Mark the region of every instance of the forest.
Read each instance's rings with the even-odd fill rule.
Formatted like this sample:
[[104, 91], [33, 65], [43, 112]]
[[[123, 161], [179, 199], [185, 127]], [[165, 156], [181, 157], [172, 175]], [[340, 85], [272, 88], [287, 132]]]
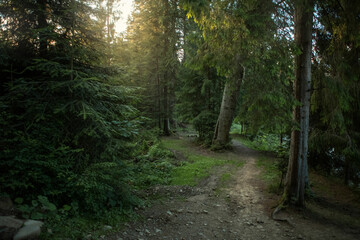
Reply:
[[[316, 178], [334, 182], [355, 196], [355, 215], [360, 214], [360, 1], [344, 0], [134, 0], [126, 31], [117, 33], [116, 24], [123, 12], [119, 4], [126, 0], [0, 0], [0, 71], [1, 75], [0, 116], [0, 183], [0, 199], [14, 203], [12, 211], [0, 209], [0, 215], [16, 215], [21, 218], [44, 221], [48, 231], [42, 231], [41, 239], [139, 239], [136, 235], [111, 238], [106, 232], [125, 232], [121, 226], [139, 218], [138, 210], [145, 211], [158, 201], [166, 201], [167, 195], [149, 197], [148, 192], [154, 189], [175, 189], [186, 192], [196, 188], [201, 193], [202, 182], [221, 168], [219, 184], [224, 186], [217, 194], [232, 199], [232, 195], [224, 193], [225, 185], [240, 177], [233, 168], [245, 176], [247, 170], [256, 172], [256, 164], [275, 173], [276, 199], [270, 211], [274, 219], [293, 209], [311, 209], [312, 201], [319, 201]], [[170, 234], [155, 227], [153, 236], [148, 229], [136, 231], [149, 235], [143, 239], [165, 239], [156, 234]], [[213, 237], [186, 236], [182, 239], [237, 239], [238, 234]], [[262, 153], [273, 160], [257, 160], [254, 166], [247, 163]], [[175, 211], [166, 209], [165, 213], [171, 222]], [[255, 225], [266, 225], [268, 220], [254, 220]], [[261, 239], [260, 235], [249, 235], [249, 239]], [[243, 179], [243, 188], [252, 186]], [[360, 231], [355, 231], [353, 240], [360, 236]], [[210, 216], [210, 210], [203, 210], [203, 215]], [[168, 239], [178, 239], [170, 235]]]

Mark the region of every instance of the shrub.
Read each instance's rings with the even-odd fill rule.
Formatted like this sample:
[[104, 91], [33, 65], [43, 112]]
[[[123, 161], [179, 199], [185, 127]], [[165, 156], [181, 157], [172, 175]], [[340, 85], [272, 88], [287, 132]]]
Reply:
[[[33, 59], [32, 63], [16, 78], [8, 85], [4, 84], [3, 94], [0, 98], [0, 146], [0, 170], [1, 192], [9, 194], [12, 199], [22, 197], [25, 203], [29, 204], [40, 195], [46, 197], [57, 206], [63, 206], [77, 200], [86, 204], [94, 204], [95, 208], [85, 207], [90, 211], [112, 205], [112, 201], [116, 196], [109, 196], [115, 191], [110, 183], [106, 182], [108, 176], [115, 176], [120, 179], [125, 176], [126, 165], [112, 169], [115, 173], [109, 173], [101, 163], [118, 162], [132, 157], [134, 136], [138, 134], [138, 129], [141, 121], [138, 117], [138, 111], [129, 104], [133, 99], [130, 89], [120, 86], [111, 80], [111, 76], [95, 71], [80, 68], [75, 71], [76, 79], [70, 80], [69, 73], [64, 66], [60, 63], [42, 59]], [[84, 200], [81, 195], [76, 194], [80, 185], [89, 192], [109, 193], [105, 200], [101, 197], [90, 196], [89, 200]], [[124, 194], [118, 201], [126, 201], [122, 204], [127, 205], [128, 193], [122, 184], [120, 194]], [[96, 176], [96, 167], [105, 172]], [[86, 186], [85, 181], [95, 186]], [[115, 174], [120, 168], [122, 174]], [[96, 185], [96, 181], [102, 184]]]
[[193, 124], [196, 130], [198, 131], [199, 135], [199, 141], [200, 141], [207, 145], [211, 145], [212, 140], [214, 133], [216, 123], [217, 119], [218, 116], [210, 111], [204, 110], [197, 116], [193, 119]]
[[114, 162], [105, 162], [93, 164], [85, 170], [76, 183], [76, 191], [75, 195], [79, 202], [80, 209], [88, 213], [99, 215], [108, 209], [113, 207], [128, 208], [134, 205], [140, 204], [141, 201], [134, 195], [131, 192], [126, 181], [129, 177], [129, 176], [124, 165]]

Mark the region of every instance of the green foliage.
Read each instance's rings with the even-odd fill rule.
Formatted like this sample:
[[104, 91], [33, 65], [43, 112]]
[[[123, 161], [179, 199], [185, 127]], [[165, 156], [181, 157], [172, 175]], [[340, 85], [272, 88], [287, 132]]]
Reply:
[[173, 155], [170, 151], [163, 148], [160, 144], [161, 143], [157, 143], [150, 147], [147, 155], [145, 156], [149, 157], [149, 159], [153, 160], [160, 159], [169, 158], [173, 157]]
[[151, 146], [146, 154], [138, 158], [138, 162], [131, 165], [133, 169], [132, 182], [136, 188], [146, 188], [153, 185], [158, 184], [168, 184], [170, 180], [170, 175], [173, 168], [174, 167], [172, 163], [173, 154], [168, 150], [163, 147], [160, 143], [158, 143]]
[[291, 42], [276, 38], [269, 38], [259, 52], [254, 57], [254, 63], [247, 68], [246, 76], [246, 80], [242, 86], [240, 111], [236, 119], [237, 122], [246, 123], [247, 133], [257, 134], [258, 131], [275, 134], [287, 133], [291, 130], [292, 122], [292, 109], [294, 105], [294, 100], [292, 94], [292, 82], [294, 78], [293, 62], [291, 52], [288, 50], [291, 49]]
[[113, 162], [94, 163], [88, 167], [75, 183], [76, 187], [76, 200], [77, 198], [83, 211], [93, 214], [98, 215], [102, 214], [106, 209], [115, 207], [128, 208], [133, 205], [140, 205], [140, 200], [131, 194], [131, 190], [127, 188], [127, 184], [126, 180], [127, 178], [126, 168], [119, 163]]
[[134, 12], [132, 16], [133, 20], [129, 23], [127, 36], [126, 38], [132, 40], [127, 42], [127, 53], [125, 57], [129, 62], [129, 67], [133, 69], [127, 82], [132, 85], [140, 87], [139, 91], [142, 101], [137, 107], [144, 115], [150, 119], [149, 127], [158, 127], [163, 130], [163, 134], [169, 135], [168, 119], [172, 119], [173, 105], [175, 101], [174, 86], [179, 63], [176, 51], [179, 44], [179, 39], [177, 26], [178, 22], [179, 10], [177, 6], [177, 1], [150, 1], [140, 0], [134, 2]]
[[356, 36], [360, 25], [357, 14], [360, 8], [360, 3], [354, 4], [349, 0], [340, 2], [332, 1], [327, 1], [319, 3], [318, 8], [318, 15], [316, 27], [316, 50], [317, 56], [312, 69], [312, 84], [313, 92], [311, 98], [312, 129], [309, 142], [310, 158], [309, 164], [327, 174], [332, 174], [343, 177], [346, 183], [355, 182], [359, 182], [360, 162], [359, 163], [360, 136], [359, 119], [360, 107], [359, 92], [360, 88], [359, 79], [359, 53], [360, 39]]
[[[246, 136], [235, 134], [234, 133], [233, 138], [239, 141], [246, 146], [253, 149], [263, 151], [267, 151], [276, 153], [279, 157], [286, 157], [284, 156], [288, 154], [290, 138], [286, 136], [284, 136], [280, 136], [276, 134], [271, 134], [259, 132], [257, 135], [250, 135]], [[280, 138], [281, 137], [283, 138], [282, 143]]]
[[122, 70], [108, 65], [104, 66], [104, 55], [96, 50], [103, 50], [105, 45], [101, 36], [93, 32], [96, 20], [90, 16], [97, 16], [97, 12], [85, 1], [68, 1], [61, 4], [57, 1], [39, 1], [31, 4], [16, 0], [1, 2], [0, 14], [10, 21], [1, 22], [2, 31], [0, 35], [0, 70], [2, 76], [0, 104], [0, 147], [0, 170], [1, 192], [9, 194], [11, 198], [23, 198], [22, 209], [26, 214], [35, 214], [38, 206], [46, 207], [44, 199], [37, 196], [43, 196], [56, 206], [59, 212], [65, 213], [77, 209], [84, 211], [100, 213], [113, 206], [128, 207], [138, 203], [125, 182], [130, 168], [123, 162], [132, 157], [134, 142], [143, 120], [133, 105], [136, 101], [132, 89], [120, 85]]
[[[110, 209], [104, 214], [100, 216], [94, 216], [88, 215], [84, 216], [80, 215], [76, 215], [70, 218], [63, 215], [59, 215], [59, 217], [47, 219], [42, 229], [51, 229], [51, 233], [45, 230], [41, 233], [40, 239], [61, 239], [65, 238], [72, 239], [86, 239], [84, 238], [98, 239], [103, 238], [104, 235], [112, 234], [110, 232], [121, 231], [121, 225], [125, 222], [131, 220], [136, 220], [138, 217], [133, 211], [115, 207]], [[111, 226], [111, 229], [105, 226]]]
[[[7, 138], [2, 140], [5, 147], [1, 155], [4, 160], [0, 164], [4, 172], [1, 176], [3, 191], [26, 195], [30, 196], [45, 195], [58, 197], [69, 194], [72, 190], [69, 186], [74, 183], [75, 176], [82, 173], [90, 165], [97, 162], [112, 161], [129, 157], [130, 146], [129, 141], [137, 131], [138, 121], [129, 119], [136, 118], [137, 111], [133, 107], [124, 104], [126, 100], [124, 89], [114, 84], [102, 82], [95, 79], [83, 79], [58, 82], [45, 80], [50, 78], [45, 71], [49, 62], [42, 62], [35, 65], [37, 70], [32, 73], [42, 72], [45, 79], [38, 82], [22, 79], [13, 82], [13, 86], [9, 89], [9, 93], [1, 98], [3, 104], [2, 119], [2, 131]], [[13, 114], [22, 111], [23, 115]], [[49, 93], [53, 98], [47, 98]], [[49, 75], [54, 75], [51, 71]], [[25, 104], [22, 99], [26, 99]], [[21, 182], [16, 180], [21, 178]]]
[[244, 127], [240, 124], [238, 124], [234, 122], [231, 127], [230, 132], [230, 134], [238, 134], [238, 135], [242, 134], [243, 130]]
[[199, 140], [204, 143], [204, 144], [209, 146], [211, 145], [217, 119], [218, 115], [208, 111], [204, 110], [197, 116], [193, 119], [193, 124], [195, 129], [198, 131], [199, 135]]
[[199, 135], [199, 139], [198, 140], [206, 145], [210, 145], [212, 140], [213, 134], [219, 111], [224, 83], [224, 77], [218, 75], [215, 68], [211, 66], [211, 63], [209, 62], [208, 49], [202, 37], [198, 26], [190, 20], [186, 20], [184, 24], [186, 29], [189, 33], [186, 37], [184, 45], [184, 52], [185, 58], [178, 75], [177, 100], [176, 108], [177, 118], [181, 121], [189, 123], [192, 122]]
[[18, 204], [17, 209], [22, 212], [22, 217], [27, 218], [29, 218], [37, 220], [43, 220], [45, 219], [57, 217], [56, 212], [57, 212], [57, 208], [53, 203], [49, 202], [48, 198], [44, 196], [39, 195], [36, 200], [32, 200], [30, 205], [26, 204], [23, 204], [24, 200], [23, 198], [17, 198], [13, 201], [17, 204]]

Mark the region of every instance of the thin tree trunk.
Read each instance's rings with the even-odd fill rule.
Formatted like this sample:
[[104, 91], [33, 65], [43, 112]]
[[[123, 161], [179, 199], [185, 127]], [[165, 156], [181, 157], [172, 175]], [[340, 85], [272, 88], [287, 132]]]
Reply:
[[[164, 71], [163, 88], [163, 111], [164, 111], [162, 115], [163, 119], [163, 132], [165, 136], [169, 136], [170, 135], [169, 124], [169, 108], [168, 89], [169, 77], [169, 73], [170, 69], [166, 68]], [[166, 63], [168, 61], [167, 57], [171, 56], [172, 57], [169, 53], [170, 42], [169, 38], [169, 34], [171, 31], [171, 23], [169, 19], [169, 4], [168, 0], [164, 0], [163, 3], [164, 3], [165, 11], [165, 17], [166, 21], [164, 21], [165, 26], [164, 37], [164, 47], [163, 49]]]
[[165, 82], [164, 91], [164, 100], [163, 105], [164, 109], [163, 126], [163, 131], [165, 136], [169, 136], [170, 135], [169, 124], [168, 107], [169, 109], [168, 102], [168, 88]]
[[302, 52], [301, 54], [295, 57], [296, 69], [296, 74], [294, 84], [294, 96], [297, 101], [301, 102], [301, 106], [296, 106], [293, 113], [293, 118], [294, 122], [299, 123], [298, 127], [292, 130], [291, 138], [290, 153], [288, 168], [285, 184], [285, 197], [288, 202], [293, 199], [296, 199], [296, 204], [300, 206], [304, 206], [305, 187], [308, 177], [308, 166], [307, 161], [308, 143], [310, 95], [311, 69], [312, 33], [313, 0], [307, 0], [299, 1], [295, 0], [295, 42]]
[[44, 29], [48, 26], [47, 21], [47, 15], [46, 11], [47, 5], [46, 0], [38, 0], [37, 3], [39, 6], [37, 15], [39, 40], [39, 49], [40, 55], [41, 57], [45, 57], [47, 50], [47, 42], [48, 40], [45, 32], [46, 30]]
[[225, 85], [223, 95], [219, 116], [217, 122], [214, 133], [213, 141], [213, 145], [217, 148], [221, 148], [225, 147], [228, 143], [230, 138], [229, 139], [229, 134], [231, 126], [235, 113], [237, 101], [242, 81], [245, 73], [245, 69], [239, 62], [240, 57], [238, 55], [236, 58], [236, 65], [232, 77], [229, 78]]
[[159, 70], [159, 60], [160, 59], [156, 58], [156, 62], [157, 76], [157, 94], [158, 98], [157, 99], [158, 115], [157, 117], [158, 121], [158, 126], [160, 130], [161, 128], [161, 92], [160, 87], [161, 89], [160, 82], [161, 84], [159, 73], [160, 75]]
[[70, 33], [71, 31], [71, 38], [70, 63], [70, 80], [73, 81], [74, 77], [74, 51], [75, 45], [74, 47], [75, 39], [75, 29], [74, 31], [75, 25], [75, 4], [74, 0], [71, 3], [71, 7], [72, 15], [71, 13], [72, 18], [71, 27]]

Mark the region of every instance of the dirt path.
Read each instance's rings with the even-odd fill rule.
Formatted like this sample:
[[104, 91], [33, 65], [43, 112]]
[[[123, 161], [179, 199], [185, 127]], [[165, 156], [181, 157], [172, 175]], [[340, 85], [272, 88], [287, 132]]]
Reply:
[[234, 178], [223, 187], [219, 179], [223, 171], [230, 171], [229, 166], [219, 169], [207, 179], [200, 183], [198, 187], [170, 186], [159, 186], [150, 190], [149, 194], [164, 196], [163, 200], [147, 209], [139, 210], [139, 213], [144, 219], [130, 224], [126, 224], [122, 232], [107, 237], [106, 239], [120, 240], [125, 239], [201, 239], [281, 239], [360, 239], [359, 231], [347, 232], [330, 223], [304, 218], [304, 215], [296, 212], [285, 213], [291, 224], [284, 222], [276, 222], [269, 217], [271, 208], [276, 202], [276, 197], [266, 192], [263, 183], [259, 178], [261, 171], [256, 165], [256, 159], [260, 154], [243, 146], [238, 142], [233, 142], [234, 150], [230, 153], [223, 154], [236, 154], [239, 161], [245, 161], [245, 164], [234, 173]]

